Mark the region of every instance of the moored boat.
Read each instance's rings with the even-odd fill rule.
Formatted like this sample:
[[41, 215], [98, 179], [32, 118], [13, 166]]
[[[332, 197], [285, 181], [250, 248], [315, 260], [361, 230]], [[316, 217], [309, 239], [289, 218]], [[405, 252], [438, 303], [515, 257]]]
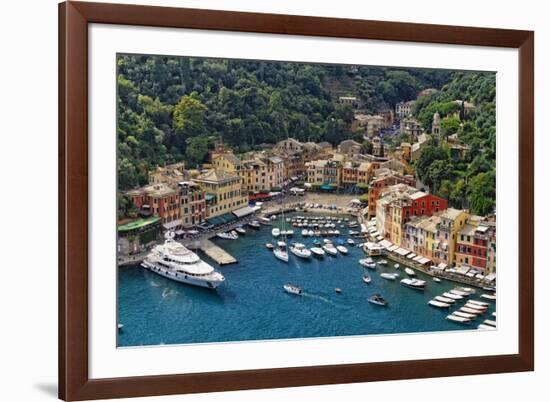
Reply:
[[359, 264], [369, 269], [376, 269], [376, 263], [369, 258], [365, 258], [367, 259], [361, 259], [359, 260]]
[[407, 268], [406, 266], [405, 271], [407, 274], [407, 275], [411, 276], [415, 276], [416, 275], [414, 270], [408, 267]]
[[272, 223], [270, 219], [265, 217], [259, 217], [258, 219], [259, 223], [268, 226], [272, 224]]
[[446, 292], [442, 294], [442, 296], [455, 300], [462, 300], [463, 298], [463, 297], [452, 293]]
[[482, 294], [481, 297], [482, 298], [493, 301], [496, 300], [496, 295], [486, 294]]
[[450, 307], [450, 304], [441, 302], [434, 299], [433, 299], [428, 302], [429, 305], [440, 308], [446, 308]]
[[465, 324], [467, 324], [471, 322], [471, 319], [462, 317], [453, 314], [446, 316], [446, 319], [455, 322]]
[[401, 285], [414, 289], [420, 290], [424, 290], [426, 282], [422, 280], [411, 278], [405, 278], [400, 281]]
[[434, 282], [439, 283], [441, 282], [440, 278], [436, 277], [434, 277], [432, 278]]
[[216, 234], [217, 237], [223, 239], [230, 240], [234, 240], [238, 239], [238, 234], [235, 232], [233, 231], [229, 233], [227, 232], [221, 232]]
[[272, 243], [267, 243], [265, 244], [266, 248], [271, 249], [275, 248], [274, 247]]
[[260, 223], [256, 220], [249, 222], [246, 224], [254, 229], [259, 229], [260, 227]]
[[281, 233], [280, 229], [278, 228], [273, 228], [272, 231], [272, 236], [274, 237], [278, 237]]
[[370, 284], [372, 280], [370, 276], [368, 275], [364, 275], [362, 279], [364, 283], [369, 284]]
[[395, 280], [397, 279], [399, 275], [395, 273], [381, 273], [380, 276], [385, 279], [394, 281]]
[[273, 252], [276, 258], [284, 262], [288, 262], [289, 261], [289, 257], [287, 249], [286, 243], [282, 241], [278, 241], [277, 243], [277, 247], [273, 248]]
[[240, 227], [236, 227], [235, 230], [238, 233], [242, 235], [245, 235], [246, 234], [246, 230], [242, 227], [238, 226]]
[[325, 253], [325, 251], [320, 247], [311, 247], [310, 250], [314, 256], [319, 257], [324, 257]]
[[434, 299], [441, 302], [451, 304], [455, 303], [455, 300], [453, 299], [442, 296], [435, 296]]
[[336, 249], [341, 253], [345, 255], [346, 254], [348, 254], [348, 250], [345, 246], [341, 245], [337, 245], [339, 246], [336, 246]]
[[338, 253], [337, 249], [331, 244], [326, 244], [323, 246], [323, 250], [328, 254], [334, 256], [336, 256]]
[[295, 255], [298, 257], [306, 259], [310, 257], [311, 257], [312, 253], [309, 249], [306, 248], [304, 244], [300, 243], [297, 243], [290, 247], [290, 251]]

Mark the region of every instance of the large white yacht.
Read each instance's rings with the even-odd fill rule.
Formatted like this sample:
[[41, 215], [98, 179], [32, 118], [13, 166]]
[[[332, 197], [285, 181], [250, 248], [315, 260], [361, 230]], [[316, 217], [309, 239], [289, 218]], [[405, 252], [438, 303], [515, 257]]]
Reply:
[[141, 265], [145, 268], [160, 275], [172, 280], [188, 284], [212, 289], [216, 288], [225, 280], [224, 276], [210, 265], [199, 258], [197, 254], [188, 249], [181, 244], [173, 240], [174, 232], [167, 232], [164, 244], [155, 246], [145, 259]]

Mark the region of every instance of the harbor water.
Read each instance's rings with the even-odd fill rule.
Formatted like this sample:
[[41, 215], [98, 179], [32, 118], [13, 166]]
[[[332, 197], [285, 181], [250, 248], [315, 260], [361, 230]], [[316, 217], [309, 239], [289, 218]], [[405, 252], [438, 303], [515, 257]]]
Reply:
[[[178, 283], [164, 278], [138, 266], [118, 267], [118, 322], [124, 326], [118, 333], [118, 346], [130, 346], [238, 341], [385, 334], [462, 330], [477, 330], [477, 326], [486, 319], [494, 319], [495, 303], [491, 301], [488, 311], [467, 325], [449, 321], [444, 318], [465, 304], [466, 300], [458, 301], [446, 310], [427, 305], [432, 298], [460, 285], [446, 280], [436, 283], [427, 275], [417, 272], [417, 278], [427, 280], [426, 290], [421, 291], [404, 287], [398, 282], [407, 276], [402, 265], [398, 270], [390, 259], [386, 266], [379, 265], [375, 271], [363, 268], [357, 261], [365, 256], [361, 248], [345, 244], [350, 254], [332, 257], [301, 259], [289, 252], [290, 260], [288, 264], [276, 259], [264, 244], [277, 242], [271, 235], [272, 227], [283, 227], [280, 217], [272, 226], [262, 226], [258, 231], [246, 226], [247, 234], [236, 240], [213, 240], [238, 260], [237, 264], [219, 267], [204, 255], [200, 256], [224, 274], [226, 281], [214, 291]], [[302, 238], [300, 228], [293, 228], [285, 222], [286, 229], [293, 229], [295, 233], [288, 243], [299, 242], [313, 247], [313, 238]], [[389, 303], [387, 308], [368, 303], [367, 299], [375, 293], [381, 294]], [[295, 284], [303, 289], [303, 295], [297, 296], [283, 292], [283, 284]], [[348, 240], [348, 228], [337, 227], [343, 234], [331, 240], [336, 244]], [[396, 281], [390, 281], [380, 277], [381, 272], [396, 272], [401, 275]], [[478, 289], [469, 299], [488, 301], [479, 298], [485, 291]], [[361, 280], [365, 272], [371, 276], [372, 282], [368, 285]], [[334, 288], [340, 288], [342, 293], [336, 293]]]

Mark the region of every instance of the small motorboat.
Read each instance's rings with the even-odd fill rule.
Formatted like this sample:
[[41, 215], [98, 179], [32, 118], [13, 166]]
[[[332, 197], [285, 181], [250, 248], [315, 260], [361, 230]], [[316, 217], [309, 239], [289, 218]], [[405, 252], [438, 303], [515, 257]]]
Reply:
[[236, 227], [235, 230], [238, 234], [244, 235], [246, 234], [246, 230], [242, 227]]
[[496, 295], [486, 294], [482, 294], [481, 297], [482, 298], [489, 300], [493, 300], [492, 301], [496, 300]]
[[356, 244], [355, 243], [355, 242], [354, 240], [350, 238], [351, 239], [347, 239], [347, 244], [352, 245]]
[[406, 287], [419, 290], [424, 290], [426, 282], [422, 280], [411, 278], [405, 278], [400, 281], [401, 284]]
[[472, 304], [476, 304], [482, 306], [489, 306], [489, 303], [484, 302], [476, 300], [469, 300], [468, 304], [469, 303]]
[[264, 225], [268, 226], [272, 224], [270, 219], [265, 217], [259, 217], [258, 219], [259, 223]]
[[265, 244], [266, 248], [271, 249], [275, 248], [274, 247], [273, 244], [269, 243], [267, 243]]
[[433, 299], [428, 302], [429, 305], [440, 308], [446, 308], [450, 307], [450, 304], [438, 301], [434, 299]]
[[455, 322], [465, 324], [467, 324], [471, 322], [471, 319], [463, 317], [461, 317], [457, 315], [451, 314], [446, 317], [446, 319]]
[[327, 239], [323, 239], [323, 243], [326, 244], [331, 244], [332, 242], [331, 240]]
[[395, 269], [399, 269], [400, 268], [400, 264], [397, 264], [397, 262], [394, 266]]
[[379, 263], [377, 264], [382, 265], [387, 265], [388, 263], [388, 261], [383, 259], [377, 262]]
[[247, 224], [254, 229], [259, 229], [260, 227], [260, 223], [256, 220], [252, 221], [247, 223]]
[[407, 275], [411, 276], [415, 276], [415, 271], [412, 269], [407, 267], [406, 266], [405, 271], [407, 274]]
[[370, 276], [368, 275], [364, 275], [362, 279], [364, 283], [369, 284], [370, 284], [372, 280]]
[[388, 303], [381, 295], [377, 294], [376, 294], [368, 298], [368, 302], [372, 303], [373, 304], [383, 306], [387, 306], [388, 304]]
[[444, 297], [449, 298], [455, 300], [462, 300], [463, 298], [464, 297], [448, 292], [446, 292], [441, 295]]
[[122, 330], [124, 326], [123, 324], [119, 323], [117, 324], [117, 328], [119, 331], [123, 331]]
[[359, 260], [359, 264], [366, 268], [371, 269], [376, 269], [376, 264], [373, 260], [369, 258], [364, 258], [366, 259], [361, 259]]
[[394, 281], [395, 280], [397, 279], [399, 275], [395, 273], [381, 273], [380, 276], [385, 279]]
[[309, 230], [308, 232], [308, 236], [313, 237], [314, 235], [314, 231], [313, 230]]
[[295, 295], [301, 295], [302, 293], [302, 289], [299, 287], [295, 285], [289, 284], [285, 284], [283, 287], [283, 288], [287, 293]]
[[323, 246], [323, 250], [328, 254], [334, 256], [335, 256], [338, 254], [338, 250], [331, 244], [325, 244], [327, 245]]
[[440, 283], [441, 282], [440, 278], [436, 277], [433, 277], [433, 281], [437, 283]]
[[335, 288], [335, 292], [339, 294], [342, 292], [341, 288]]
[[303, 237], [307, 237], [308, 235], [308, 231], [307, 229], [303, 229], [301, 232], [301, 234]]
[[287, 230], [285, 231], [281, 231], [281, 235], [284, 235], [288, 237], [293, 237], [294, 233], [294, 231], [292, 230]]
[[310, 250], [314, 256], [319, 257], [324, 257], [325, 253], [325, 251], [320, 247], [312, 247]]
[[272, 236], [274, 237], [278, 237], [281, 233], [280, 229], [278, 228], [273, 228], [272, 231]]
[[316, 238], [313, 242], [314, 245], [317, 246], [321, 246], [321, 241], [317, 239]]
[[341, 253], [345, 255], [346, 254], [348, 254], [348, 250], [345, 246], [341, 245], [337, 245], [339, 246], [336, 246], [336, 249]]
[[223, 232], [218, 233], [215, 235], [219, 238], [227, 240], [234, 240], [238, 239], [238, 236], [236, 232], [232, 231], [231, 233]]
[[310, 257], [311, 257], [312, 253], [309, 249], [306, 248], [304, 244], [300, 243], [297, 243], [290, 247], [290, 251], [295, 255], [298, 257], [306, 259]]
[[453, 299], [442, 296], [437, 296], [433, 299], [444, 303], [451, 304], [455, 303], [455, 300]]

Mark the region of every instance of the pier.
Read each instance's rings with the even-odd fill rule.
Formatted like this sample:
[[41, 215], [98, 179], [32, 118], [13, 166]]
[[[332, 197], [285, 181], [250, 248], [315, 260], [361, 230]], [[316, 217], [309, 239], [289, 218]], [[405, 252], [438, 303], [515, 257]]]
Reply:
[[204, 239], [198, 244], [198, 248], [206, 254], [210, 258], [214, 260], [217, 264], [221, 265], [225, 265], [237, 263], [237, 259], [236, 259], [224, 250], [218, 246], [208, 239]]

